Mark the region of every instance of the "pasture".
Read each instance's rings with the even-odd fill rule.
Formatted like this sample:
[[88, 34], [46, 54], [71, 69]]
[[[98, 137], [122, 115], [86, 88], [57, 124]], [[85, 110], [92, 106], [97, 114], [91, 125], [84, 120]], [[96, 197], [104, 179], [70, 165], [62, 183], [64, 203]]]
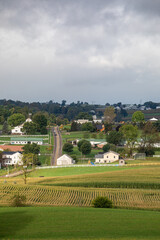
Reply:
[[101, 240], [105, 239], [130, 240], [140, 239], [141, 240], [158, 240], [160, 235], [160, 230], [159, 226], [160, 218], [160, 212], [152, 211], [139, 211], [135, 210], [113, 209], [76, 208], [74, 207], [42, 207], [40, 208], [32, 207], [12, 208], [0, 207], [0, 219], [4, 219], [1, 222], [0, 235], [2, 239], [60, 239], [58, 240], [67, 239], [75, 239], [80, 240], [84, 239]]

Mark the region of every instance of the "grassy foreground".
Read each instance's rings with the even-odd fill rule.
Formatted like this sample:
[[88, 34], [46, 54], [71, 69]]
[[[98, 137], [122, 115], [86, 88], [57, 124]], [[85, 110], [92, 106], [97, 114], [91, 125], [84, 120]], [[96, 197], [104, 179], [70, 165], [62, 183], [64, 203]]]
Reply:
[[127, 240], [140, 239], [140, 240], [145, 239], [153, 240], [159, 239], [160, 233], [159, 223], [160, 219], [160, 212], [115, 209], [104, 209], [60, 207], [44, 207], [40, 208], [30, 207], [22, 208], [0, 208], [0, 214], [1, 224], [0, 233], [1, 239], [93, 239], [116, 239], [118, 240], [123, 239]]

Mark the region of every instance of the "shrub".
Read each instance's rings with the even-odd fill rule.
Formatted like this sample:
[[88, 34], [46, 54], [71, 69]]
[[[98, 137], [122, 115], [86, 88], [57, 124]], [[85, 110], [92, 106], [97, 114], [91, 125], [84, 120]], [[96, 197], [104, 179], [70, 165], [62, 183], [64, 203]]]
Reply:
[[13, 196], [11, 200], [12, 200], [12, 204], [10, 204], [14, 207], [21, 207], [25, 206], [26, 198], [26, 196], [17, 194]]
[[112, 208], [113, 206], [112, 201], [107, 198], [108, 197], [99, 197], [101, 196], [98, 197], [92, 201], [93, 207], [98, 208]]
[[68, 153], [73, 152], [73, 147], [72, 143], [67, 142], [67, 144], [66, 142], [63, 146], [63, 151], [67, 152]]

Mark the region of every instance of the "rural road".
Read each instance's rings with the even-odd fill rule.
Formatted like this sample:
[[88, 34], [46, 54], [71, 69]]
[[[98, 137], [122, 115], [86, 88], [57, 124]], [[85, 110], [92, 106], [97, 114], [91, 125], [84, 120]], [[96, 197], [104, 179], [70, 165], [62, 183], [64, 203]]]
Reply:
[[[1, 176], [0, 177], [7, 177], [7, 178], [11, 177], [15, 177], [21, 175], [25, 174], [24, 173], [22, 170], [20, 171], [9, 174]], [[34, 170], [32, 169], [28, 170], [27, 171], [28, 174], [30, 172]]]
[[53, 156], [51, 160], [51, 166], [57, 165], [57, 158], [59, 158], [62, 154], [62, 139], [60, 131], [58, 126], [53, 128], [54, 143]]

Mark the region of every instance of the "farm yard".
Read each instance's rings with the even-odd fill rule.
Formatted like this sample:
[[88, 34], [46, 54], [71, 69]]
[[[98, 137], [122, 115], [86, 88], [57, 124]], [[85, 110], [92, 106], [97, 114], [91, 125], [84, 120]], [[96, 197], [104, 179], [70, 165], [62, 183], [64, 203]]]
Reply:
[[[160, 184], [159, 180], [160, 166], [160, 158], [147, 157], [145, 160], [140, 160], [126, 159], [126, 166], [87, 166], [89, 159], [94, 162], [94, 156], [101, 150], [97, 148], [92, 148], [91, 153], [84, 157], [79, 150], [77, 146], [74, 146], [72, 154], [77, 156], [78, 164], [83, 164], [85, 166], [38, 169], [33, 167], [32, 171], [27, 174], [27, 184], [24, 184], [24, 176], [22, 175], [15, 177], [6, 178], [0, 177], [0, 216], [4, 218], [4, 227], [6, 219], [4, 213], [12, 219], [10, 226], [10, 233], [7, 233], [7, 229], [3, 228], [0, 233], [5, 238], [22, 239], [35, 238], [50, 239], [120, 239], [158, 239], [160, 230], [156, 228], [157, 221], [160, 221]], [[53, 136], [50, 134], [44, 137], [45, 144], [41, 145], [39, 158], [42, 166], [50, 165], [50, 161], [53, 150]], [[113, 209], [93, 209], [93, 202], [98, 196], [105, 197], [112, 201]], [[63, 143], [72, 141], [76, 139], [84, 139], [84, 134], [88, 134], [88, 132], [72, 132], [68, 134], [62, 131]], [[17, 208], [12, 208], [14, 196], [19, 196], [25, 199], [23, 207]], [[26, 218], [26, 224], [25, 229], [15, 227], [13, 220], [16, 213], [18, 222], [22, 222], [24, 215]], [[153, 220], [146, 232], [144, 225], [139, 230], [139, 224], [144, 224], [143, 218]], [[58, 229], [61, 223], [65, 226], [62, 232]], [[97, 133], [95, 139], [102, 139], [102, 135]], [[119, 218], [123, 227], [117, 227]], [[3, 175], [8, 173], [1, 169], [0, 174]], [[42, 234], [38, 233], [38, 228], [42, 228]], [[36, 224], [35, 229], [31, 224]], [[51, 223], [55, 227], [50, 227]], [[74, 214], [79, 216], [75, 218]], [[86, 225], [90, 226], [86, 229]], [[77, 227], [80, 223], [80, 228]]]

